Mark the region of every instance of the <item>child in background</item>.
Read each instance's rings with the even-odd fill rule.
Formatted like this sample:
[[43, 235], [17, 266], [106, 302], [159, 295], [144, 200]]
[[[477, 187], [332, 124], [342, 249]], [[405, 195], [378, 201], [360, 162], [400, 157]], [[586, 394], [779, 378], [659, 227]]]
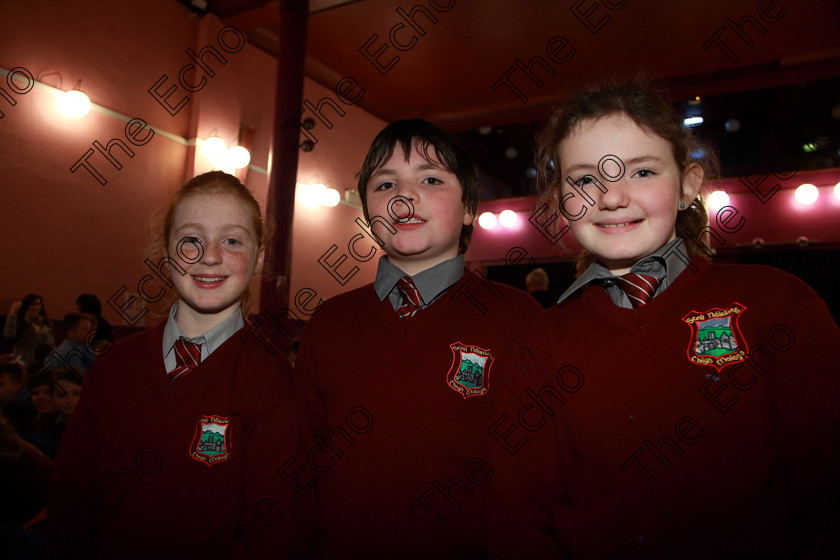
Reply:
[[303, 492], [317, 492], [320, 554], [325, 558], [482, 558], [484, 505], [493, 471], [486, 461], [486, 430], [492, 423], [490, 403], [501, 374], [497, 364], [507, 356], [506, 345], [518, 324], [540, 309], [536, 301], [522, 291], [493, 283], [465, 269], [463, 253], [467, 250], [479, 199], [478, 176], [469, 153], [450, 135], [423, 120], [406, 120], [390, 124], [374, 139], [357, 180], [365, 217], [384, 248], [374, 283], [327, 300], [303, 330], [295, 371], [315, 435], [308, 443], [307, 467], [294, 479]]
[[692, 160], [692, 137], [666, 102], [644, 85], [631, 84], [575, 93], [563, 101], [539, 139], [539, 161], [547, 197], [557, 202], [576, 239], [591, 254], [589, 267], [560, 298], [560, 305], [543, 312], [522, 335], [521, 371], [503, 378], [508, 392], [519, 396], [524, 388], [550, 385], [568, 401], [542, 400], [555, 413], [547, 428], [533, 438], [519, 458], [515, 479], [523, 482], [505, 497], [510, 508], [528, 513], [545, 536], [575, 558], [823, 558], [840, 550], [837, 514], [840, 449], [832, 426], [840, 416], [840, 380], [835, 353], [840, 344], [840, 333], [821, 298], [799, 279], [771, 267], [710, 264], [698, 233], [708, 220], [699, 192], [708, 175], [703, 162]]
[[297, 430], [291, 370], [283, 355], [272, 356], [252, 337], [243, 337], [251, 277], [260, 271], [264, 259], [266, 234], [257, 200], [235, 177], [221, 172], [209, 172], [189, 180], [173, 197], [161, 228], [161, 272], [165, 261], [178, 298], [164, 323], [117, 343], [86, 375], [84, 392], [61, 443], [55, 465], [48, 518], [48, 553], [59, 557], [110, 558], [197, 558], [216, 554], [235, 555], [261, 544], [275, 544], [274, 557], [284, 558], [293, 540], [294, 507], [275, 488], [283, 482], [274, 472], [281, 460], [294, 453]]
[[78, 404], [82, 389], [83, 379], [82, 375], [77, 372], [70, 370], [57, 370], [54, 379], [54, 384], [50, 386], [50, 390], [52, 398], [59, 415], [56, 423], [60, 426], [58, 434], [60, 438], [66, 427]]

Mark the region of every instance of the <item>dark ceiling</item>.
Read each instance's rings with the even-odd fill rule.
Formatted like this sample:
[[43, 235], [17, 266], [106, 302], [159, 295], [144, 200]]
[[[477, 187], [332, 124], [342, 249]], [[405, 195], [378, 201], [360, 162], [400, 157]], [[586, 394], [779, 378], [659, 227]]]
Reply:
[[[783, 153], [801, 168], [839, 167], [840, 159], [840, 2], [829, 0], [779, 2], [772, 0], [714, 0], [703, 2], [621, 0], [310, 0], [305, 74], [330, 89], [347, 75], [366, 89], [359, 106], [386, 121], [421, 116], [457, 134], [472, 151], [484, 177], [486, 199], [527, 194], [534, 181], [528, 176], [534, 135], [564, 92], [609, 78], [642, 75], [669, 91], [676, 110], [698, 112], [705, 120], [695, 131], [720, 156], [723, 176], [768, 172]], [[247, 34], [250, 43], [276, 56], [281, 2], [253, 0], [207, 0], [206, 9]], [[725, 122], [737, 118], [739, 131], [726, 131]], [[701, 98], [699, 106], [687, 103], [696, 96]]]

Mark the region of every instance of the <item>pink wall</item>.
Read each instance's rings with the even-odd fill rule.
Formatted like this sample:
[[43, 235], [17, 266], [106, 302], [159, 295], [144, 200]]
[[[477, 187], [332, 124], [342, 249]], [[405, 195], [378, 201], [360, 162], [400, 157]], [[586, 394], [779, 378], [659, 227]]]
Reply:
[[[223, 25], [212, 16], [198, 18], [172, 0], [109, 3], [87, 0], [60, 3], [36, 0], [5, 4], [0, 25], [0, 68], [24, 67], [38, 82], [68, 90], [81, 78], [81, 87], [94, 103], [126, 117], [95, 111], [80, 119], [68, 119], [55, 112], [53, 91], [38, 86], [24, 94], [15, 94], [0, 76], [0, 86], [14, 95], [15, 107], [0, 97], [0, 167], [3, 179], [0, 200], [3, 238], [11, 241], [3, 251], [0, 285], [0, 314], [29, 291], [43, 294], [50, 317], [56, 319], [73, 310], [76, 294], [94, 291], [104, 303], [106, 319], [123, 322], [105, 301], [125, 284], [127, 299], [148, 270], [142, 265], [147, 252], [149, 215], [165, 204], [184, 179], [212, 168], [199, 149], [184, 142], [216, 134], [235, 145], [240, 124], [256, 129], [247, 184], [264, 204], [273, 115], [275, 59], [248, 45], [233, 53], [223, 51], [216, 36]], [[376, 258], [360, 265], [360, 271], [342, 287], [316, 261], [334, 243], [343, 247], [356, 232], [357, 209], [343, 204], [315, 211], [296, 206], [291, 293], [308, 286], [324, 298], [372, 280]], [[335, 120], [333, 129], [315, 128], [320, 140], [313, 152], [300, 154], [299, 178], [301, 182], [319, 182], [341, 190], [350, 186], [372, 138], [385, 123], [355, 107], [347, 107], [346, 115]], [[173, 116], [146, 91], [164, 74], [168, 77], [161, 90], [177, 84], [179, 70], [191, 61], [184, 49], [198, 51], [210, 44], [226, 58], [227, 65], [205, 57], [215, 73], [196, 94], [180, 88], [168, 99], [173, 106], [187, 94], [191, 100]], [[135, 152], [132, 159], [116, 148], [112, 152], [123, 167], [118, 171], [96, 152], [89, 160], [107, 182], [104, 187], [83, 167], [72, 174], [69, 169], [97, 140], [103, 144], [117, 137]], [[160, 130], [146, 145], [134, 146], [124, 137], [125, 119], [140, 118]], [[304, 95], [314, 102], [331, 92], [307, 79]], [[230, 51], [236, 48], [236, 33], [225, 34]], [[186, 75], [196, 85], [204, 73]], [[20, 74], [15, 83], [24, 88], [27, 79]], [[138, 325], [148, 323], [149, 314]]]
[[[719, 218], [716, 211], [710, 210], [711, 248], [727, 250], [752, 245], [755, 238], [761, 238], [766, 246], [778, 244], [794, 245], [802, 236], [815, 243], [840, 245], [840, 200], [833, 194], [834, 186], [840, 179], [840, 168], [815, 171], [802, 171], [788, 174], [792, 176], [781, 179], [772, 175], [763, 180], [759, 177], [748, 177], [746, 181], [756, 185], [759, 192], [765, 199], [764, 203], [738, 179], [727, 179], [716, 184], [707, 191], [721, 189], [730, 195], [729, 210]], [[506, 228], [499, 225], [489, 231], [477, 226], [466, 258], [473, 268], [488, 264], [527, 264], [532, 257], [537, 262], [572, 260], [581, 248], [568, 232], [554, 244], [547, 237], [557, 238], [559, 221], [552, 228], [540, 227], [528, 221], [537, 209], [537, 201], [531, 197], [483, 202], [478, 211], [498, 214], [507, 208], [517, 212], [518, 222], [514, 228]], [[820, 191], [819, 199], [813, 204], [805, 206], [794, 201], [794, 189], [804, 183], [814, 184]], [[535, 217], [537, 224], [544, 224], [551, 211]], [[770, 196], [776, 184], [780, 189]]]

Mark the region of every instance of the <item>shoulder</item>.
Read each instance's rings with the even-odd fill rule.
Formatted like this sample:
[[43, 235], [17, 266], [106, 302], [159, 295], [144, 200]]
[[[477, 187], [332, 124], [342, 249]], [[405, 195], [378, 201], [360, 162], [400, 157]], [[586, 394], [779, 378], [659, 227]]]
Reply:
[[357, 313], [361, 310], [369, 311], [370, 307], [380, 302], [371, 283], [349, 291], [338, 294], [325, 300], [308, 321], [307, 326], [327, 321], [334, 321], [341, 317], [346, 317], [348, 313]]
[[128, 364], [132, 365], [149, 361], [153, 355], [156, 359], [162, 357], [162, 338], [163, 324], [159, 324], [108, 345], [100, 352], [95, 353], [97, 358], [91, 373], [100, 371], [113, 367], [125, 368]]
[[801, 299], [809, 297], [819, 297], [817, 293], [801, 279], [794, 275], [774, 267], [763, 265], [741, 265], [712, 263], [705, 273], [710, 277], [725, 285], [736, 286], [743, 289], [751, 289], [759, 294], [776, 299]]

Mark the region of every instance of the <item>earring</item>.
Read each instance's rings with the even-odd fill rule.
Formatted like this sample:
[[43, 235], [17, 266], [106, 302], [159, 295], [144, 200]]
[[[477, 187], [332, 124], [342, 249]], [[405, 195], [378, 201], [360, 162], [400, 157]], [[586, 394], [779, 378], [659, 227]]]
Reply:
[[684, 203], [680, 203], [679, 208], [679, 210], [684, 210], [686, 208], [686, 204]]

